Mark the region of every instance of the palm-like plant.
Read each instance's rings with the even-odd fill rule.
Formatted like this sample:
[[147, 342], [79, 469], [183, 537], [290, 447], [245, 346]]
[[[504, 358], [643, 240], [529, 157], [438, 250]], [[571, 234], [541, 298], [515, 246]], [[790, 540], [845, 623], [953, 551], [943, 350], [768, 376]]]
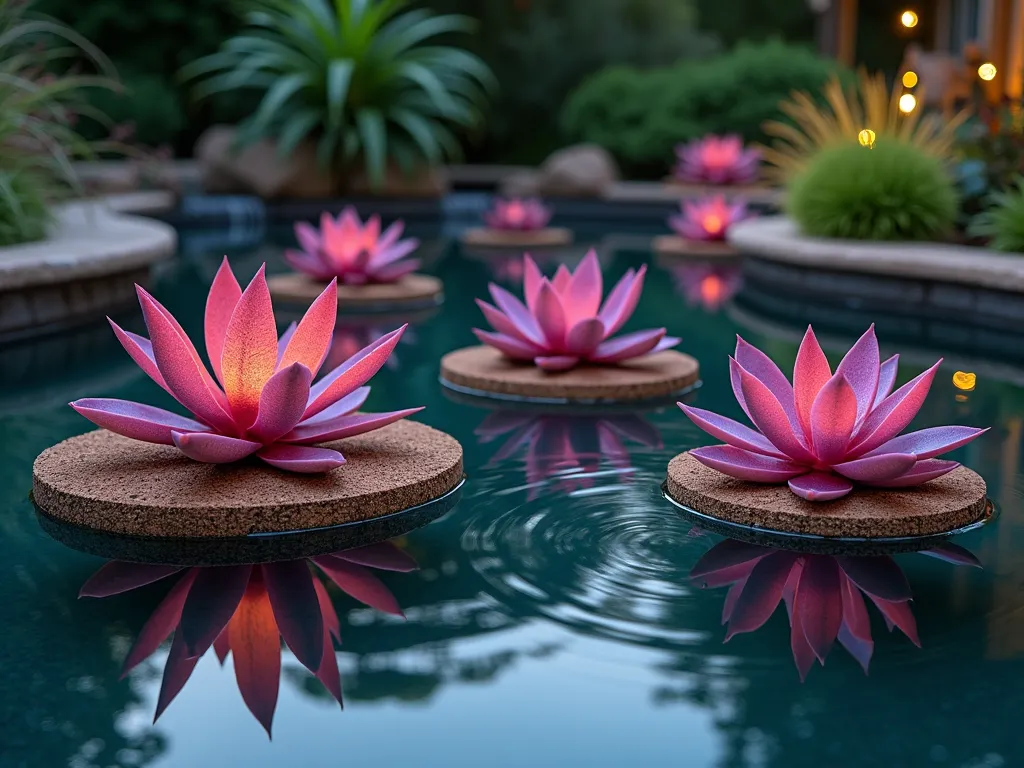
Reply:
[[316, 140], [318, 162], [324, 169], [341, 170], [361, 157], [371, 184], [380, 185], [389, 157], [407, 171], [423, 160], [432, 163], [460, 155], [460, 148], [452, 128], [467, 128], [479, 123], [481, 107], [494, 83], [490, 70], [478, 57], [462, 49], [432, 43], [440, 35], [472, 31], [472, 19], [456, 15], [436, 15], [425, 9], [405, 10], [406, 0], [251, 0], [244, 31], [225, 42], [219, 51], [187, 65], [181, 76], [199, 81], [194, 90], [197, 99], [246, 87], [263, 93], [258, 109], [240, 126], [243, 143], [265, 137], [276, 139], [280, 153], [289, 154], [305, 138]]
[[896, 139], [913, 145], [925, 152], [942, 160], [952, 162], [957, 129], [968, 117], [968, 111], [964, 110], [947, 119], [938, 114], [925, 112], [921, 107], [904, 114], [899, 107], [901, 87], [889, 88], [882, 72], [872, 75], [861, 69], [855, 87], [846, 87], [842, 78], [835, 74], [823, 89], [824, 103], [807, 92], [796, 92], [778, 106], [790, 121], [768, 121], [763, 126], [765, 133], [775, 139], [771, 147], [763, 148], [763, 158], [778, 181], [784, 182], [802, 170], [809, 158], [822, 149], [856, 139], [862, 130], [869, 129], [878, 138]]
[[[0, 167], [3, 171], [0, 181], [0, 246], [43, 237], [48, 216], [47, 204], [70, 191], [81, 191], [71, 160], [92, 156], [97, 145], [82, 138], [74, 127], [82, 116], [106, 122], [86, 101], [91, 88], [116, 88], [114, 69], [100, 51], [71, 29], [31, 11], [31, 1], [0, 0]], [[100, 75], [81, 74], [75, 71], [83, 58], [99, 69]]]

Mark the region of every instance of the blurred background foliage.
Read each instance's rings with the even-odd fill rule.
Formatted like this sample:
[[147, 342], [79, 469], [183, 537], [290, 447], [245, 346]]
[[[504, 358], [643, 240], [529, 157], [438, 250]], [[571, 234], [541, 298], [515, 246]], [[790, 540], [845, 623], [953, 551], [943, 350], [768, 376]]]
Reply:
[[[743, 40], [762, 40], [773, 37], [809, 45], [813, 40], [814, 16], [804, 0], [592, 0], [418, 0], [412, 4], [472, 16], [481, 23], [471, 46], [494, 70], [502, 89], [488, 116], [487, 129], [468, 150], [468, 160], [485, 162], [537, 162], [566, 141], [560, 118], [564, 103], [581, 82], [604, 68], [625, 65], [642, 70], [702, 60]], [[98, 104], [116, 123], [132, 123], [134, 141], [150, 146], [170, 145], [178, 156], [189, 155], [199, 133], [215, 122], [236, 122], [253, 110], [252, 99], [236, 95], [196, 104], [176, 76], [182, 65], [216, 50], [220, 43], [240, 29], [239, 0], [161, 0], [128, 4], [120, 0], [40, 0], [36, 8], [68, 23], [107, 54], [119, 70], [127, 92], [97, 96]]]

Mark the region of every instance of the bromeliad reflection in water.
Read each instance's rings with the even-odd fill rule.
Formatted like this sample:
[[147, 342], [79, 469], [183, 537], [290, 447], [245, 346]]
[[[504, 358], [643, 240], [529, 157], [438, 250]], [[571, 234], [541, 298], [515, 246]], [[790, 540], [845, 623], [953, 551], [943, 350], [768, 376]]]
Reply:
[[405, 573], [417, 569], [416, 561], [389, 542], [382, 543], [313, 558], [248, 566], [185, 568], [137, 564], [114, 561], [104, 566], [81, 588], [80, 597], [106, 597], [135, 589], [175, 575], [179, 578], [143, 627], [123, 664], [122, 677], [151, 655], [174, 633], [164, 670], [154, 721], [159, 717], [188, 681], [200, 657], [213, 647], [222, 665], [231, 653], [238, 688], [247, 707], [270, 735], [280, 682], [282, 638], [299, 662], [318, 678], [337, 701], [342, 702], [341, 682], [333, 642], [341, 642], [339, 620], [324, 583], [313, 571], [311, 563], [344, 593], [384, 613], [403, 615], [393, 595], [368, 567]]
[[[755, 631], [765, 624], [781, 602], [785, 603], [791, 629], [791, 650], [802, 681], [816, 660], [822, 665], [837, 640], [867, 672], [874, 646], [865, 596], [880, 610], [889, 629], [898, 628], [917, 646], [921, 645], [910, 603], [912, 597], [909, 584], [895, 560], [887, 556], [836, 556], [821, 554], [807, 554], [769, 548], [728, 539], [717, 544], [698, 561], [690, 573], [692, 579], [706, 587], [730, 586], [723, 605], [722, 623], [727, 625], [726, 642], [735, 635]], [[969, 551], [950, 543], [920, 552], [955, 564], [982, 567]]]
[[685, 297], [688, 306], [694, 307], [698, 306], [709, 312], [717, 312], [737, 294], [742, 286], [742, 270], [737, 266], [729, 266], [695, 263], [674, 263], [664, 265], [671, 275], [679, 293]]
[[524, 465], [530, 500], [536, 499], [545, 480], [555, 480], [556, 488], [565, 493], [594, 486], [594, 475], [604, 461], [625, 477], [633, 470], [627, 441], [650, 449], [662, 448], [660, 432], [642, 416], [633, 414], [609, 414], [604, 416], [498, 411], [488, 415], [475, 431], [481, 445], [505, 437], [505, 442], [491, 459], [490, 466], [496, 466], [516, 455], [525, 447]]

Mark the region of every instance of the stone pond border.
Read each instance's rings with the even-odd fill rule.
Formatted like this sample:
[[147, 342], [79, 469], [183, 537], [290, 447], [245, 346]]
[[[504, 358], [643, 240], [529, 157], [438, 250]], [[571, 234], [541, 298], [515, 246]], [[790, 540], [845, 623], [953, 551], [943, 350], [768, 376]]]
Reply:
[[103, 203], [82, 201], [57, 207], [50, 236], [44, 240], [0, 249], [0, 340], [54, 330], [102, 316], [113, 310], [134, 304], [136, 300], [134, 283], [146, 281], [151, 264], [172, 256], [177, 246], [177, 235], [172, 227], [161, 222], [119, 213]]
[[728, 240], [744, 254], [778, 262], [822, 269], [904, 277], [965, 285], [980, 286], [996, 290], [1024, 293], [1024, 255], [1005, 254], [978, 247], [941, 243], [924, 243], [838, 240], [807, 237], [800, 233], [795, 222], [784, 216], [766, 216], [738, 223], [730, 229]]

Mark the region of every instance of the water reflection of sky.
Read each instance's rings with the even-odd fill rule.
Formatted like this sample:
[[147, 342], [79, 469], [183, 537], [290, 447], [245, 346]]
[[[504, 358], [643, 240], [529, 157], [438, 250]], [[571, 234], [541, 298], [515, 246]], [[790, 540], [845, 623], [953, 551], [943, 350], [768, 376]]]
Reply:
[[[848, 654], [835, 651], [800, 684], [790, 649], [790, 628], [781, 606], [762, 628], [723, 643], [722, 590], [695, 587], [688, 574], [717, 538], [696, 536], [659, 493], [667, 461], [676, 453], [706, 440], [673, 406], [601, 420], [516, 412], [513, 428], [482, 441], [480, 428], [495, 412], [447, 398], [436, 383], [438, 357], [473, 340], [469, 329], [481, 321], [472, 300], [494, 276], [485, 261], [450, 257], [430, 267], [446, 279], [447, 304], [436, 315], [417, 321], [415, 341], [399, 348], [400, 366], [377, 376], [367, 408], [380, 411], [391, 401], [427, 405], [421, 420], [451, 432], [465, 445], [469, 481], [457, 510], [398, 542], [420, 564], [420, 571], [381, 576], [407, 615], [403, 622], [335, 594], [342, 639], [337, 656], [347, 704], [343, 711], [286, 649], [271, 742], [241, 700], [232, 669], [208, 652], [157, 724], [152, 724], [167, 645], [121, 681], [120, 664], [163, 593], [159, 587], [105, 600], [76, 600], [77, 590], [102, 561], [65, 549], [40, 533], [27, 498], [32, 458], [47, 445], [88, 427], [63, 403], [86, 394], [139, 399], [166, 407], [162, 393], [128, 368], [106, 327], [75, 333], [57, 353], [32, 345], [17, 348], [17, 369], [5, 368], [0, 392], [0, 558], [0, 613], [6, 629], [0, 638], [0, 764], [101, 766], [305, 765], [620, 765], [640, 761], [714, 767], [903, 765], [1008, 766], [1024, 763], [1015, 723], [1021, 697], [1014, 682], [1024, 671], [1021, 445], [1024, 416], [1024, 376], [1011, 359], [990, 355], [977, 367], [978, 386], [960, 402], [950, 379], [967, 352], [944, 349], [942, 336], [894, 344], [880, 331], [884, 353], [902, 352], [903, 377], [911, 377], [944, 353], [950, 358], [917, 422], [993, 425], [992, 432], [954, 455], [984, 475], [1002, 515], [994, 523], [960, 541], [982, 561], [983, 571], [910, 554], [895, 558], [911, 586], [921, 649], [886, 627], [871, 606], [874, 651], [868, 676]], [[666, 325], [703, 364], [704, 386], [688, 397], [694, 405], [740, 417], [727, 383], [726, 357], [738, 332], [790, 368], [803, 327], [794, 318], [760, 315], [739, 295], [714, 309], [685, 295], [686, 282], [655, 264], [634, 327]], [[165, 273], [154, 289], [192, 334], [198, 332], [205, 284], [219, 255], [192, 254]], [[286, 239], [232, 257], [243, 280]], [[608, 252], [603, 265], [612, 279], [646, 258]], [[822, 343], [833, 356], [852, 341], [835, 327]], [[404, 320], [387, 317], [386, 331]]]

